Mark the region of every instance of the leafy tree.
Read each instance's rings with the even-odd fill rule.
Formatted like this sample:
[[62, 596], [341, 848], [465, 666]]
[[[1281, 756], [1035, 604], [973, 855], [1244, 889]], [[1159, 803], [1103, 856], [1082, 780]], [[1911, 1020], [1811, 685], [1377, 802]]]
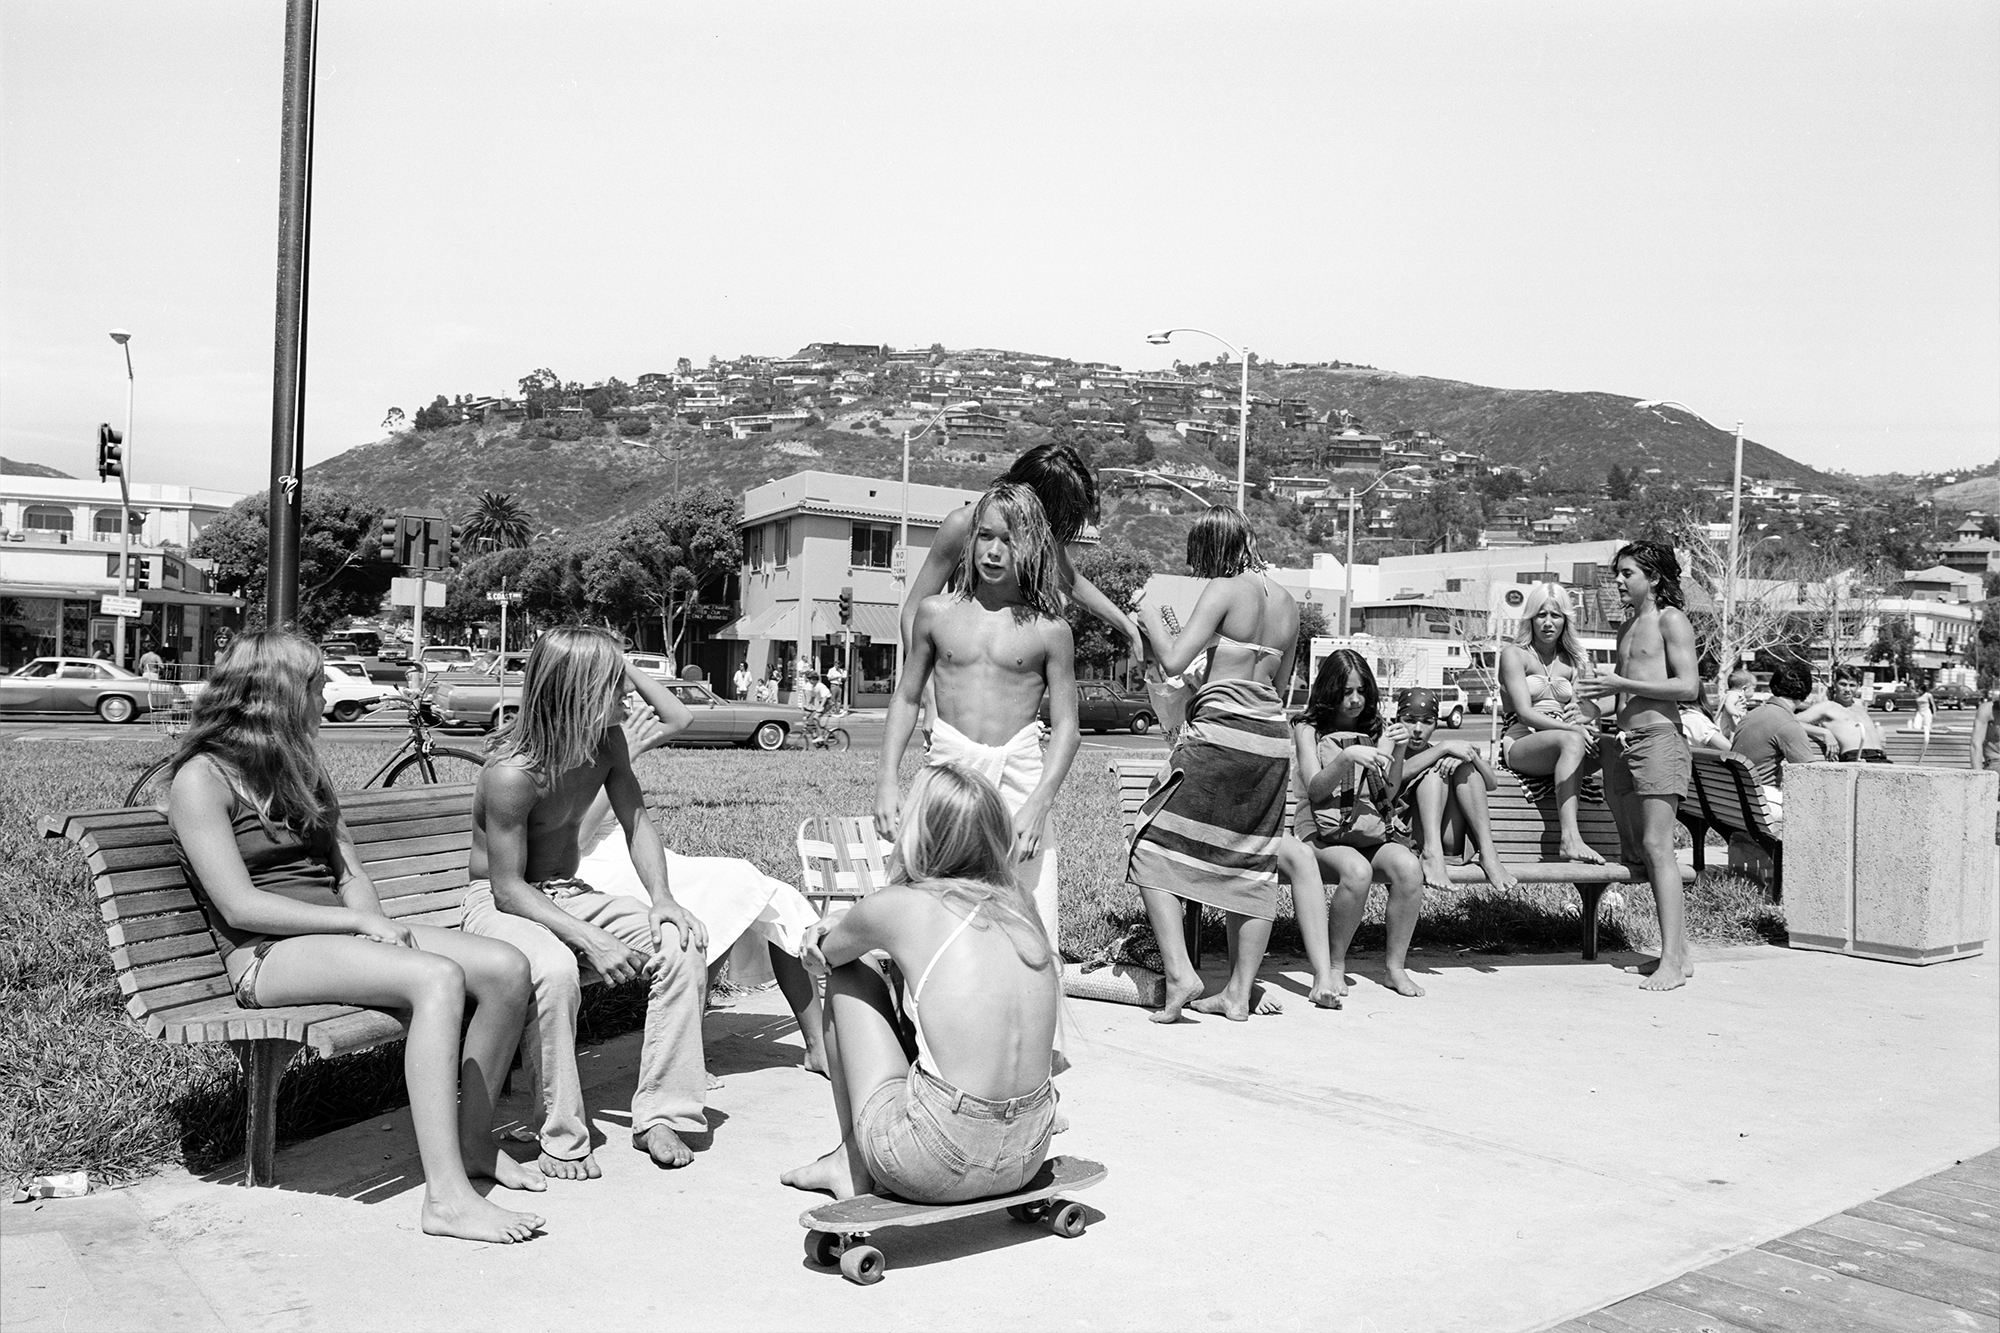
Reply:
[[657, 615], [668, 651], [678, 650], [702, 590], [724, 579], [741, 561], [736, 499], [716, 484], [701, 484], [688, 489], [676, 499], [658, 500], [627, 522], [613, 540], [585, 559], [579, 569], [587, 600], [604, 619], [637, 626], [641, 619]]
[[1308, 669], [1311, 658], [1311, 642], [1314, 637], [1323, 637], [1330, 633], [1325, 604], [1315, 601], [1299, 602], [1299, 615], [1295, 661], [1297, 671], [1302, 672]]
[[1441, 550], [1448, 544], [1455, 549], [1471, 549], [1477, 546], [1481, 522], [1479, 510], [1463, 493], [1453, 487], [1437, 486], [1416, 496], [1398, 507], [1395, 518], [1397, 535], [1423, 543], [1426, 549]]
[[392, 432], [398, 432], [407, 428], [408, 422], [405, 414], [401, 408], [392, 406], [387, 411], [381, 425], [382, 429]]
[[1880, 622], [1876, 639], [1869, 652], [1869, 662], [1886, 662], [1894, 667], [1899, 678], [1905, 678], [1912, 672], [1914, 645], [1914, 629], [1908, 616], [1886, 616]]
[[469, 514], [461, 520], [461, 536], [469, 548], [487, 550], [527, 546], [533, 534], [532, 516], [516, 497], [508, 493], [482, 491]]
[[[437, 625], [441, 630], [454, 632], [468, 630], [474, 626], [498, 620], [498, 607], [486, 600], [486, 593], [500, 589], [504, 578], [510, 590], [520, 589], [522, 573], [535, 557], [530, 550], [524, 546], [489, 551], [473, 555], [447, 576], [447, 602], [443, 608], [426, 608], [426, 626]], [[515, 615], [516, 622], [529, 619], [523, 615]]]
[[548, 409], [561, 394], [563, 389], [563, 381], [551, 369], [544, 367], [533, 371], [518, 382], [518, 388], [529, 418], [538, 419], [546, 414]]
[[[343, 617], [374, 613], [386, 592], [393, 571], [370, 558], [381, 513], [355, 497], [317, 487], [303, 489], [298, 602], [300, 632], [316, 639]], [[209, 523], [189, 547], [189, 556], [216, 561], [217, 587], [246, 599], [246, 624], [253, 629], [265, 625], [269, 541], [267, 492], [248, 497]]]
[[1132, 442], [1132, 460], [1135, 466], [1145, 467], [1156, 459], [1157, 452], [1150, 438], [1142, 433], [1139, 438]]
[[602, 420], [609, 416], [613, 406], [611, 395], [601, 388], [592, 391], [584, 398], [583, 405], [595, 418]]
[[455, 423], [459, 415], [445, 395], [439, 394], [428, 407], [420, 408], [415, 417], [414, 424], [417, 429], [426, 431], [440, 428]]
[[1608, 498], [1614, 501], [1621, 502], [1631, 499], [1633, 489], [1630, 474], [1619, 464], [1613, 462], [1607, 474], [1606, 489]]
[[[1975, 644], [1976, 661], [1981, 687], [1992, 688], [2000, 684], [2000, 600], [1989, 597], [1979, 620]], [[1995, 576], [1988, 575], [1989, 584], [1995, 581]]]
[[[1122, 540], [1112, 539], [1084, 553], [1075, 560], [1076, 572], [1097, 586], [1113, 604], [1129, 611], [1133, 598], [1155, 571], [1149, 557]], [[1128, 647], [1109, 625], [1084, 612], [1072, 601], [1066, 613], [1074, 637], [1076, 658], [1100, 672], [1108, 672], [1114, 662], [1128, 651]]]

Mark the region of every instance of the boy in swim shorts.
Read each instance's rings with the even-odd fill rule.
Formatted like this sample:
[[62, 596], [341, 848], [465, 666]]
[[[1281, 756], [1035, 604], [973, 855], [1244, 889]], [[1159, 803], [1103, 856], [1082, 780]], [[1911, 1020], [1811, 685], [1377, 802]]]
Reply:
[[1672, 843], [1677, 809], [1692, 783], [1692, 757], [1679, 720], [1679, 707], [1698, 698], [1700, 686], [1694, 637], [1679, 583], [1680, 565], [1670, 545], [1640, 540], [1620, 548], [1615, 563], [1619, 592], [1630, 613], [1618, 637], [1616, 669], [1578, 682], [1580, 697], [1620, 701], [1617, 718], [1619, 744], [1606, 758], [1607, 798], [1619, 813], [1622, 838], [1636, 841], [1656, 900], [1661, 933], [1660, 958], [1639, 968], [1645, 990], [1667, 990], [1680, 987], [1692, 974], [1686, 939], [1681, 874]]

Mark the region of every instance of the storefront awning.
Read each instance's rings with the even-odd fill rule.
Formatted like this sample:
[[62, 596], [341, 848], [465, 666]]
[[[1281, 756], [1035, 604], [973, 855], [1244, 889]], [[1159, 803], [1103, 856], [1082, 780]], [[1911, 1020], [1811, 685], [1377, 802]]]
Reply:
[[[15, 597], [40, 597], [96, 600], [117, 594], [116, 587], [36, 584], [8, 582], [0, 584], [0, 595]], [[237, 608], [244, 606], [243, 598], [220, 593], [206, 593], [174, 589], [141, 589], [130, 593], [145, 604], [190, 605]]]
[[715, 632], [711, 639], [744, 641], [777, 637], [796, 638], [797, 602], [778, 604], [749, 616], [741, 617]]
[[839, 621], [839, 604], [837, 600], [816, 600], [814, 604], [814, 636], [838, 638], [847, 630], [877, 642], [895, 643], [900, 637], [900, 619], [898, 607], [888, 604], [854, 602], [852, 625], [844, 626]]

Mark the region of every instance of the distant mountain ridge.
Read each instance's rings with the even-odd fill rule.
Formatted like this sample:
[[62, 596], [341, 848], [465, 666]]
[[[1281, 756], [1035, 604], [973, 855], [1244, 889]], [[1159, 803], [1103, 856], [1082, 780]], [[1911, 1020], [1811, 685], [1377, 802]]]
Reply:
[[39, 464], [13, 460], [0, 455], [0, 475], [16, 475], [66, 479], [74, 479], [71, 475], [54, 468]]

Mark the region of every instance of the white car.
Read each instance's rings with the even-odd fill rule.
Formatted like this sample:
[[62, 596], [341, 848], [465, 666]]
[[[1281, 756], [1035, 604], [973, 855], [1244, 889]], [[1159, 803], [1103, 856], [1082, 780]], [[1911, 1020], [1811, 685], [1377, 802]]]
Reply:
[[376, 707], [393, 692], [389, 688], [369, 678], [364, 665], [358, 661], [326, 660], [325, 665], [324, 716], [336, 722], [351, 722]]
[[663, 681], [677, 679], [671, 659], [663, 655], [640, 652], [627, 652], [624, 659], [635, 669]]

